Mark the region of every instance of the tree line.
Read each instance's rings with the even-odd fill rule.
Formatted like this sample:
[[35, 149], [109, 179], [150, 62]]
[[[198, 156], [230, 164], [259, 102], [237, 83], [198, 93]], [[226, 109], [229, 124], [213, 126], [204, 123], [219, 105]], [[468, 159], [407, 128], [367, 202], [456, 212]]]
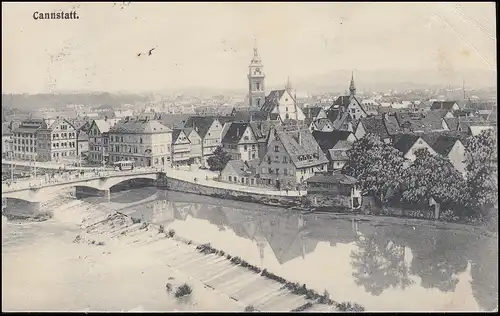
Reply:
[[488, 215], [493, 215], [489, 212], [497, 206], [497, 194], [498, 190], [497, 177], [498, 170], [497, 163], [497, 151], [496, 136], [494, 130], [486, 130], [478, 135], [468, 137], [465, 146], [465, 162], [466, 170], [465, 177], [454, 167], [448, 159], [438, 155], [433, 155], [426, 148], [418, 149], [415, 153], [416, 160], [409, 166], [405, 166], [405, 159], [402, 152], [390, 145], [385, 143], [376, 135], [369, 135], [355, 142], [353, 146], [348, 152], [349, 161], [344, 167], [343, 172], [358, 179], [364, 194], [373, 196], [382, 205], [398, 204], [425, 207], [431, 199], [440, 204], [442, 209], [453, 213], [454, 217], [483, 219]]

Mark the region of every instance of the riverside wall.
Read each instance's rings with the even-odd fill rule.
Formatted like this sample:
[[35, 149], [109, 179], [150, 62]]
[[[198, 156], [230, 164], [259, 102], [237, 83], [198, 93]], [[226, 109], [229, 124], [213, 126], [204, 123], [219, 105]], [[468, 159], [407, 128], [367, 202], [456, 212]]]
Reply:
[[157, 179], [157, 187], [168, 190], [201, 195], [224, 199], [228, 199], [246, 202], [257, 203], [275, 206], [290, 207], [300, 207], [304, 198], [295, 196], [275, 196], [250, 192], [245, 192], [223, 188], [214, 187], [186, 181], [162, 175]]

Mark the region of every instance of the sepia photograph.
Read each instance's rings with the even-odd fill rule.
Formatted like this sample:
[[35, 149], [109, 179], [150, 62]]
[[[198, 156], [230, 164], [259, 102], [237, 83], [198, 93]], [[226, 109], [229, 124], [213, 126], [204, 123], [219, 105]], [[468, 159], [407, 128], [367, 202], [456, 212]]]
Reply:
[[2, 312], [498, 312], [498, 210], [496, 2], [26, 2], [2, 2]]

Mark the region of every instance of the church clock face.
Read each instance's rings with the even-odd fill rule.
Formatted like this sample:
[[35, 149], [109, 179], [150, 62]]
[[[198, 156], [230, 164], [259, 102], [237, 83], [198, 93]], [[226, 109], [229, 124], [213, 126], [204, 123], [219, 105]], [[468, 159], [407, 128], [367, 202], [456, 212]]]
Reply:
[[256, 68], [255, 70], [255, 74], [260, 74], [261, 73], [260, 68]]

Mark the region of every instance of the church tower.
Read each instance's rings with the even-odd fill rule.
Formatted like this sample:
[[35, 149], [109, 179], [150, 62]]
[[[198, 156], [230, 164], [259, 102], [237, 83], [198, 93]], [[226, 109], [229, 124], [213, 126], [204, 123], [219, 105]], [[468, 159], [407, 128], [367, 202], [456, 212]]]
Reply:
[[254, 54], [249, 67], [248, 81], [249, 83], [249, 94], [248, 92], [249, 100], [249, 106], [256, 107], [260, 108], [264, 103], [265, 99], [265, 92], [264, 83], [265, 75], [263, 69], [263, 65], [258, 52], [256, 45], [253, 50]]
[[350, 96], [351, 98], [355, 96], [356, 92], [356, 89], [353, 76], [353, 71], [352, 74], [349, 90], [350, 92]]

